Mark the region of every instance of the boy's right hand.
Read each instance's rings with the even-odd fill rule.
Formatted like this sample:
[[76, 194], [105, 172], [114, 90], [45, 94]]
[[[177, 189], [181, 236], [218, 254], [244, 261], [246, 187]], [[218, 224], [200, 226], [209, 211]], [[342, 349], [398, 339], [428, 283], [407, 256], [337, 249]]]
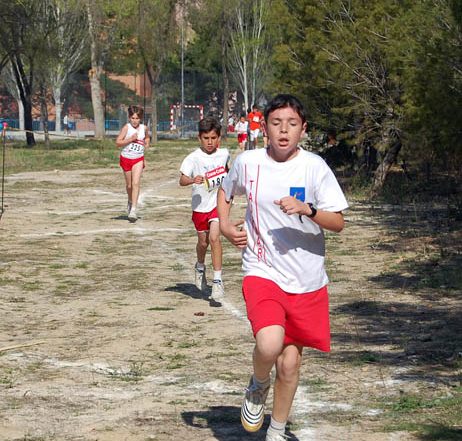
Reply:
[[196, 184], [202, 184], [204, 181], [204, 177], [200, 175], [198, 175], [193, 178], [193, 183]]
[[247, 233], [245, 229], [241, 227], [244, 223], [244, 220], [231, 221], [224, 223], [220, 219], [220, 228], [223, 235], [235, 246], [241, 249], [247, 247]]

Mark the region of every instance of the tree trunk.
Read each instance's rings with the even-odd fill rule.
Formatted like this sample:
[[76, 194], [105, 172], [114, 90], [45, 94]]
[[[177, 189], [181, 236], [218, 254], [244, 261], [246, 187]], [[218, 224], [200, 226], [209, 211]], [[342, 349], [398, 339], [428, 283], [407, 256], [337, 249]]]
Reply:
[[89, 26], [90, 44], [91, 68], [89, 72], [89, 78], [91, 89], [91, 94], [94, 117], [95, 129], [95, 138], [100, 139], [104, 138], [105, 132], [104, 109], [102, 101], [102, 93], [100, 80], [102, 72], [102, 61], [99, 55], [98, 46], [98, 38], [95, 24], [90, 2], [87, 2], [87, 14]]
[[158, 139], [157, 125], [158, 121], [157, 108], [157, 97], [156, 99], [157, 92], [156, 87], [153, 83], [151, 86], [151, 98], [150, 96], [152, 112], [151, 119], [152, 127], [151, 140], [151, 144], [153, 145], [157, 143]]
[[26, 132], [26, 140], [28, 147], [32, 147], [36, 144], [33, 132], [32, 106], [31, 102], [28, 100], [24, 101], [26, 102], [23, 101], [24, 111], [24, 121], [25, 123], [24, 128]]
[[226, 40], [224, 35], [222, 35], [222, 43], [221, 47], [222, 59], [223, 83], [223, 125], [222, 138], [226, 139], [227, 135], [228, 124], [229, 112], [229, 102], [228, 104], [229, 96], [229, 81], [227, 68], [226, 53]]
[[152, 110], [152, 118], [151, 116], [152, 124], [151, 143], [153, 144], [157, 143], [158, 139], [157, 125], [158, 121], [157, 108], [157, 100], [158, 82], [160, 75], [160, 70], [155, 70], [151, 64], [145, 64], [145, 70], [148, 76], [151, 88], [151, 96], [150, 98]]
[[101, 75], [101, 68], [97, 67], [90, 69], [89, 73], [89, 77], [91, 89], [92, 104], [93, 108], [95, 127], [95, 138], [100, 139], [104, 138], [105, 134], [104, 119], [104, 108], [101, 94], [102, 95], [100, 79]]
[[247, 114], [251, 109], [250, 110], [249, 96], [248, 85], [247, 76], [248, 78], [247, 65], [245, 58], [243, 63], [244, 77], [244, 82], [242, 92], [244, 97], [245, 111]]
[[384, 184], [391, 167], [397, 160], [397, 158], [402, 146], [401, 140], [396, 134], [392, 141], [392, 145], [387, 151], [382, 161], [377, 168], [374, 173], [373, 193], [378, 194], [382, 189]]
[[21, 59], [19, 57], [15, 57], [12, 61], [13, 71], [20, 97], [24, 110], [24, 128], [26, 132], [26, 141], [28, 146], [31, 147], [36, 144], [33, 132], [32, 107], [32, 90], [33, 74], [32, 72], [27, 75], [24, 70]]
[[56, 113], [55, 122], [55, 131], [58, 133], [62, 133], [63, 129], [61, 119], [63, 104], [61, 100], [61, 87], [57, 86], [53, 87], [53, 96], [55, 103], [55, 115]]
[[41, 115], [40, 115], [43, 126], [45, 145], [48, 149], [50, 146], [50, 140], [48, 126], [48, 112], [46, 100], [46, 90], [45, 88], [42, 84], [40, 87], [40, 103]]
[[24, 106], [21, 100], [19, 100], [21, 99], [17, 100], [19, 117], [19, 128], [20, 130], [24, 130], [25, 129], [24, 110]]
[[18, 107], [19, 129], [24, 131], [25, 127], [24, 122], [24, 106], [21, 100], [21, 95], [17, 83], [13, 68], [11, 62], [8, 62], [7, 66], [4, 69], [5, 74], [3, 77], [4, 83], [7, 89], [14, 98]]

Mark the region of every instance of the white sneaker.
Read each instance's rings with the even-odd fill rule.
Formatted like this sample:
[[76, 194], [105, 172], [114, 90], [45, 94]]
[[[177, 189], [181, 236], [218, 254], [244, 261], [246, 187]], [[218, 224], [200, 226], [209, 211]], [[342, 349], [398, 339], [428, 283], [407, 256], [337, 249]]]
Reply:
[[285, 441], [289, 439], [289, 437], [288, 436], [284, 434], [280, 434], [268, 431], [266, 435], [266, 437], [265, 441]]
[[223, 282], [220, 280], [213, 280], [212, 287], [211, 299], [217, 301], [223, 298], [225, 294]]
[[196, 264], [194, 269], [195, 275], [195, 284], [197, 288], [198, 289], [202, 291], [206, 291], [207, 287], [207, 283], [205, 271], [205, 267], [204, 265], [204, 269], [198, 269]]
[[128, 219], [129, 221], [134, 222], [138, 219], [136, 212], [136, 208], [132, 207], [128, 215]]
[[266, 400], [270, 389], [270, 380], [265, 387], [261, 388], [253, 381], [253, 375], [250, 379], [248, 388], [246, 389], [245, 398], [241, 407], [241, 423], [244, 429], [249, 432], [255, 432], [259, 430], [263, 423], [265, 414], [264, 413]]

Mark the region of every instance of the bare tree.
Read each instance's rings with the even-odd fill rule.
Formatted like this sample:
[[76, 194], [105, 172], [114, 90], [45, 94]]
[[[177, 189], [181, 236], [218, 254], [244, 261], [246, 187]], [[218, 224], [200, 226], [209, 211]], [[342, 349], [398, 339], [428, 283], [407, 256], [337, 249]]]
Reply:
[[139, 17], [142, 17], [137, 24], [138, 26], [138, 43], [139, 49], [151, 87], [152, 129], [152, 143], [157, 142], [157, 102], [160, 85], [160, 76], [166, 62], [173, 52], [177, 44], [177, 19], [182, 13], [181, 8], [185, 6], [181, 3], [178, 10], [175, 0], [140, 0], [139, 5]]
[[37, 97], [39, 102], [41, 124], [44, 132], [44, 138], [46, 146], [50, 146], [48, 103], [51, 101], [49, 92], [50, 88], [50, 74], [53, 65], [58, 62], [57, 55], [54, 50], [54, 43], [56, 40], [55, 36], [57, 25], [53, 18], [53, 11], [56, 4], [56, 0], [42, 0], [40, 9], [38, 10], [36, 34], [35, 37], [42, 43], [37, 45], [35, 66], [36, 68], [36, 82], [37, 86], [34, 91], [34, 98]]
[[267, 62], [267, 58], [265, 54], [267, 47], [265, 31], [265, 24], [267, 17], [267, 12], [270, 7], [271, 0], [239, 0], [233, 6], [233, 14], [235, 19], [232, 23], [230, 30], [230, 58], [229, 65], [231, 73], [235, 76], [243, 96], [246, 109], [255, 103], [261, 90], [259, 80], [264, 67]]
[[0, 17], [0, 44], [10, 63], [21, 101], [24, 107], [24, 117], [27, 146], [35, 145], [32, 122], [32, 101], [37, 59], [43, 54], [44, 36], [42, 32], [43, 28], [41, 20], [46, 14], [46, 3], [32, 0], [26, 0], [19, 2], [3, 2]]
[[228, 101], [229, 95], [229, 87], [228, 64], [229, 29], [230, 25], [230, 21], [225, 2], [222, 2], [221, 7], [221, 21], [222, 25], [221, 34], [221, 49], [222, 65], [223, 87], [223, 122], [224, 128], [222, 136], [223, 138], [227, 138], [227, 131], [229, 116], [229, 105]]
[[15, 79], [12, 65], [8, 62], [1, 72], [1, 78], [4, 84], [8, 91], [16, 101], [18, 106], [19, 127], [20, 131], [25, 129], [24, 118], [24, 106], [21, 100], [20, 92]]
[[81, 65], [89, 35], [87, 25], [87, 16], [80, 6], [80, 4], [74, 0], [53, 0], [50, 10], [50, 14], [54, 25], [54, 32], [50, 37], [48, 42], [50, 51], [53, 54], [56, 61], [48, 66], [49, 77], [56, 111], [56, 131], [61, 132], [62, 130], [61, 122], [63, 90], [70, 74], [76, 71]]
[[[61, 107], [61, 90], [70, 70], [75, 69], [77, 59], [81, 57], [85, 39], [75, 33], [79, 23], [78, 16], [82, 17], [82, 13], [77, 9], [78, 5], [74, 0], [44, 0], [37, 2], [31, 1], [9, 3], [2, 11], [3, 26], [0, 31], [1, 43], [9, 61], [3, 70], [2, 76], [12, 96], [18, 101], [19, 109], [20, 128], [25, 129], [28, 144], [32, 146], [35, 142], [32, 131], [32, 111], [34, 94], [38, 94], [40, 105], [42, 122], [46, 133], [48, 120], [47, 107], [50, 87], [54, 90], [57, 112], [57, 130], [59, 126]], [[67, 24], [63, 19], [66, 10]], [[72, 10], [75, 14], [68, 14]]]

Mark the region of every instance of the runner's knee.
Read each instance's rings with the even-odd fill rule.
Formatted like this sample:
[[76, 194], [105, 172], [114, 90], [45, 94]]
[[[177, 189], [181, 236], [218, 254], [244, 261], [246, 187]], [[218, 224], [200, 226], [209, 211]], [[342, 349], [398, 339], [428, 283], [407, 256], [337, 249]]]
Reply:
[[285, 382], [290, 382], [297, 378], [298, 378], [301, 361], [301, 354], [296, 350], [287, 352], [283, 351], [283, 353], [279, 355], [276, 366], [277, 368], [277, 374], [280, 379]]
[[209, 243], [208, 236], [209, 235], [203, 234], [198, 234], [198, 239], [197, 246], [203, 249], [204, 247], [205, 249], [207, 248]]
[[221, 242], [219, 232], [214, 232], [214, 234], [211, 233], [209, 236], [209, 240], [212, 247], [213, 247], [220, 244]]
[[[269, 328], [264, 328], [257, 333], [256, 338], [256, 352], [258, 357], [260, 357], [266, 361], [275, 361], [281, 353], [283, 346], [283, 333], [279, 332], [279, 330], [275, 329], [273, 330], [277, 332], [273, 332]], [[272, 326], [271, 328], [280, 328]]]

